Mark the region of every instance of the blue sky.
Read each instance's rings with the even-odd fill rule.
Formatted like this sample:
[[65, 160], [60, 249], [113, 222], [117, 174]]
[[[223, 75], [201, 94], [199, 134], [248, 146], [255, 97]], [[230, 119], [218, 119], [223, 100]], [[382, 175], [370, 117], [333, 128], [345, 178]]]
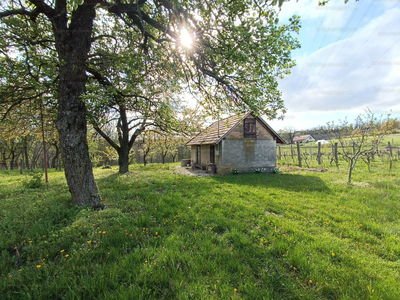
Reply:
[[288, 110], [283, 121], [274, 120], [267, 122], [276, 130], [292, 127], [298, 130], [310, 128], [320, 125], [325, 125], [329, 121], [337, 121], [346, 117], [351, 121], [368, 107], [377, 115], [385, 114], [400, 118], [400, 0], [351, 0], [346, 4], [341, 0], [332, 0], [324, 7], [318, 7], [318, 0], [292, 0], [283, 4], [279, 17], [282, 24], [294, 14], [302, 16], [302, 27], [298, 36], [302, 48], [292, 52], [292, 57], [296, 60], [297, 66], [292, 69], [292, 74], [279, 82], [285, 104]]

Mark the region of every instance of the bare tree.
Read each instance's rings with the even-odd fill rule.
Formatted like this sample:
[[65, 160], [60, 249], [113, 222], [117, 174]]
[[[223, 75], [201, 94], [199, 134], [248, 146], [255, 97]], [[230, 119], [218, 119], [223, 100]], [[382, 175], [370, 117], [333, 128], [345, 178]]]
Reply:
[[294, 139], [296, 131], [294, 127], [288, 126], [283, 129], [283, 131], [279, 134], [289, 143], [287, 144], [292, 144], [294, 143]]
[[390, 119], [390, 115], [386, 115], [385, 119], [382, 115], [378, 118], [372, 113], [370, 109], [366, 109], [364, 114], [359, 114], [355, 120], [355, 129], [349, 125], [347, 118], [343, 120], [339, 120], [339, 124], [335, 126], [334, 122], [329, 122], [327, 123], [329, 130], [335, 137], [337, 139], [342, 150], [342, 157], [349, 163], [348, 184], [351, 184], [352, 171], [353, 171], [359, 158], [362, 157], [369, 157], [371, 153], [373, 153], [377, 151], [379, 145], [384, 137], [391, 132], [396, 120]]

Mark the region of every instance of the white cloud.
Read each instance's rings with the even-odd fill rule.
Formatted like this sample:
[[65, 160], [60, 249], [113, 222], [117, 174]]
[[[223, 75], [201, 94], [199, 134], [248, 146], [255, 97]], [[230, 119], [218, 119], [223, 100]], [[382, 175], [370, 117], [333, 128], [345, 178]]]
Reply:
[[[293, 70], [292, 75], [281, 81], [280, 85], [288, 112], [284, 123], [297, 128], [307, 128], [308, 123], [311, 127], [324, 124], [329, 121], [348, 114], [355, 116], [367, 107], [374, 111], [386, 113], [391, 112], [400, 113], [400, 24], [398, 17], [400, 13], [400, 7], [390, 7], [379, 16], [371, 17], [365, 26], [349, 33], [349, 37], [331, 44], [315, 51], [310, 54], [304, 54], [297, 61], [297, 65]], [[343, 26], [346, 19], [341, 21], [338, 18], [337, 27]], [[306, 1], [302, 8], [310, 7], [310, 1]], [[314, 124], [321, 119], [326, 119], [324, 123]], [[278, 122], [279, 129], [287, 126]], [[365, 12], [372, 11], [370, 6]], [[321, 23], [317, 17], [315, 23]]]

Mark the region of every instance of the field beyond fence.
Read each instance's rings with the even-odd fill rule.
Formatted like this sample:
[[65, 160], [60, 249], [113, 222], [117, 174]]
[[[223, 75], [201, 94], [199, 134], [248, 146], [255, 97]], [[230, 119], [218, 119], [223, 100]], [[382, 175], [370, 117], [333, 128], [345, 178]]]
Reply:
[[[356, 145], [349, 143], [343, 148], [334, 140], [329, 142], [329, 144], [318, 144], [314, 142], [296, 144], [277, 146], [277, 163], [283, 165], [288, 165], [306, 167], [320, 167], [324, 168], [331, 167], [336, 167], [344, 169], [348, 169], [348, 162], [344, 156], [344, 152], [351, 156], [355, 151]], [[396, 134], [388, 137], [379, 145], [377, 151], [369, 153], [368, 157], [361, 156], [358, 163], [358, 166], [363, 165], [370, 168], [381, 168], [381, 165], [389, 170], [392, 168], [394, 161], [398, 161], [400, 157], [400, 135]], [[364, 148], [371, 148], [370, 144], [366, 143]]]

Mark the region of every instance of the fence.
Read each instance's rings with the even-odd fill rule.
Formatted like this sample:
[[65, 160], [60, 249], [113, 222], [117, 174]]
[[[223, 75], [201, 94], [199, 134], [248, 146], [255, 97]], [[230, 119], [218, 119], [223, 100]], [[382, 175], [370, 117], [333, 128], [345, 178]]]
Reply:
[[[340, 160], [342, 159], [346, 160], [345, 155], [346, 154], [350, 156], [356, 152], [356, 145], [354, 144], [342, 147], [336, 143], [324, 145], [320, 143], [316, 144], [312, 143], [302, 144], [298, 143], [296, 144], [286, 145], [277, 147], [277, 162], [281, 163], [297, 165], [303, 167], [317, 164], [320, 165], [325, 165], [329, 164], [338, 166]], [[386, 147], [378, 147], [378, 150], [369, 152], [365, 156], [361, 157], [368, 165], [371, 160], [379, 160], [382, 162], [389, 162], [390, 164], [394, 161], [399, 160], [400, 154], [400, 149], [389, 142]]]

